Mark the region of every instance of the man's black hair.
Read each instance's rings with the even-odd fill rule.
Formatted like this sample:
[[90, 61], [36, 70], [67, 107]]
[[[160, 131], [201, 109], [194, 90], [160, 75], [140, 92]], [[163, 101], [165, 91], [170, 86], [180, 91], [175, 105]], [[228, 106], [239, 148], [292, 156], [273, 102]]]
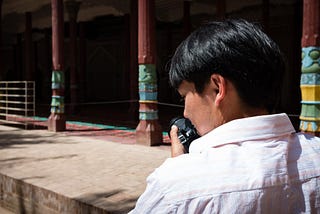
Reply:
[[212, 74], [219, 74], [231, 81], [235, 86], [241, 99], [250, 106], [257, 107], [265, 107], [271, 113], [279, 100], [284, 72], [285, 67], [281, 52], [277, 44], [261, 30], [259, 26], [242, 19], [236, 20], [228, 20], [221, 22], [211, 22], [204, 25], [195, 31], [186, 39], [180, 44], [171, 60], [169, 75], [170, 82], [173, 87], [177, 89], [183, 80], [194, 83], [198, 93], [202, 93]]

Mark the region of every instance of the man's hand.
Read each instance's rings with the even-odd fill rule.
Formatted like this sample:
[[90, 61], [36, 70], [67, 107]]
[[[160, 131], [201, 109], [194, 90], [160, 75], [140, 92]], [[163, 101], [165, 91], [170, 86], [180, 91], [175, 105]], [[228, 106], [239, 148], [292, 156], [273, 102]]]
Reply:
[[172, 157], [176, 157], [185, 153], [184, 147], [183, 146], [180, 142], [180, 141], [177, 135], [178, 129], [179, 128], [175, 125], [174, 124], [171, 128], [170, 132], [171, 142], [171, 155]]

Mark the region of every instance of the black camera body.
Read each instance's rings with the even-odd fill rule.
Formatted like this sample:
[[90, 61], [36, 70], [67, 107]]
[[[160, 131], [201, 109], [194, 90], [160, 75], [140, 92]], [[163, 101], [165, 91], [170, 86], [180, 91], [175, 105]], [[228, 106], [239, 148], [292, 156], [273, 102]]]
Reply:
[[172, 125], [176, 125], [178, 128], [178, 137], [181, 143], [184, 147], [186, 152], [188, 153], [189, 151], [189, 147], [192, 141], [200, 137], [197, 133], [197, 132], [190, 120], [186, 118], [180, 116], [180, 117], [173, 118], [170, 122], [169, 127], [169, 138], [170, 136], [170, 130]]

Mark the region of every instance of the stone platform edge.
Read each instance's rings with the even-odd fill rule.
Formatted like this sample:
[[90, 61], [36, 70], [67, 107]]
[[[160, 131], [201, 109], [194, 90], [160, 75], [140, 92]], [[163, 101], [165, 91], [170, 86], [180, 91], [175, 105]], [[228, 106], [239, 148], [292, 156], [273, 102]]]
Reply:
[[39, 213], [53, 214], [68, 213], [81, 213], [104, 214], [113, 213], [86, 203], [76, 199], [70, 198], [38, 186], [33, 185], [22, 180], [13, 178], [3, 174], [0, 174], [0, 206], [11, 211], [15, 213], [23, 213], [27, 214], [30, 213], [34, 214]]

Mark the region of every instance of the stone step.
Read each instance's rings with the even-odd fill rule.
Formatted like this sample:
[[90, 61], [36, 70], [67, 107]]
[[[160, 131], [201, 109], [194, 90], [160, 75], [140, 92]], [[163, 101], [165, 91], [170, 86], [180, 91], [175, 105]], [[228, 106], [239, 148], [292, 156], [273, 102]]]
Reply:
[[119, 210], [115, 207], [114, 213], [111, 209], [110, 212], [106, 211], [104, 208], [90, 204], [89, 205], [90, 198], [69, 198], [63, 195], [47, 189], [36, 186], [20, 180], [9, 177], [5, 175], [0, 174], [0, 183], [1, 187], [0, 202], [0, 206], [14, 213], [23, 213], [27, 214], [40, 213], [52, 214], [69, 213], [94, 213], [98, 214], [115, 213], [124, 213], [128, 210]]

